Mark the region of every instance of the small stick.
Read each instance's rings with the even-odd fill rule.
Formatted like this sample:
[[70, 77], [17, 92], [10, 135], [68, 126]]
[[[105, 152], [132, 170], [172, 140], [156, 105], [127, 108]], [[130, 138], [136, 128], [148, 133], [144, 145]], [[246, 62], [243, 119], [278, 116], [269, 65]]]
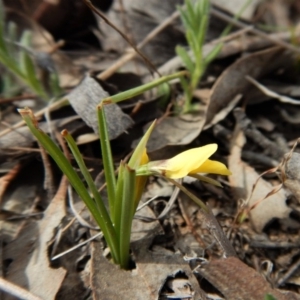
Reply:
[[28, 291], [15, 284], [10, 282], [5, 279], [0, 277], [0, 290], [1, 290], [9, 294], [18, 298], [18, 299], [29, 300], [42, 300], [40, 297], [36, 296]]

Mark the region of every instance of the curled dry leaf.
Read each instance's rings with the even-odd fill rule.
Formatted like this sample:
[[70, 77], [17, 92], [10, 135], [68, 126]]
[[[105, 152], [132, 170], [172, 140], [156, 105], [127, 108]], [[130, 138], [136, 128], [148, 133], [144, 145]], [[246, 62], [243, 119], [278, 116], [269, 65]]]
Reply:
[[237, 258], [235, 257], [231, 257], [224, 259], [215, 259], [197, 268], [197, 272], [199, 273], [221, 292], [225, 297], [225, 299], [243, 299], [252, 300], [265, 299], [264, 297], [268, 294], [272, 295], [278, 300], [296, 300], [300, 298], [297, 295], [292, 293], [285, 295], [279, 291], [271, 288], [270, 284], [259, 274], [253, 269], [249, 267]]
[[[103, 98], [109, 97], [109, 95], [93, 77], [86, 76], [83, 80], [67, 97], [71, 105], [77, 113], [85, 122], [89, 126], [93, 129], [95, 133], [98, 133], [98, 121], [96, 108]], [[132, 119], [126, 114], [122, 112], [121, 108], [117, 104], [111, 103], [113, 104], [105, 105], [105, 109], [107, 124], [108, 131], [110, 139], [114, 139], [120, 135], [130, 127], [133, 123]]]
[[211, 91], [211, 94], [206, 116], [206, 124], [208, 124], [212, 121], [216, 114], [224, 108], [239, 94], [246, 95], [247, 91], [251, 85], [244, 77], [248, 75], [254, 78], [258, 78], [276, 70], [280, 67], [284, 67], [291, 58], [291, 54], [287, 52], [283, 52], [282, 48], [275, 47], [265, 50], [256, 52], [241, 58], [231, 65], [223, 72], [214, 85]]
[[295, 105], [300, 105], [300, 101], [287, 96], [281, 95], [273, 91], [265, 86], [261, 84], [250, 76], [246, 76], [247, 80], [251, 82], [254, 85], [262, 92], [267, 96], [271, 98], [277, 99], [281, 102], [290, 104]]
[[168, 117], [161, 120], [153, 131], [149, 140], [147, 146], [148, 151], [151, 152], [165, 147], [171, 145], [187, 145], [192, 141], [199, 135], [204, 124], [205, 117], [202, 112], [201, 113], [190, 115], [186, 115], [182, 117], [177, 116], [175, 117]]

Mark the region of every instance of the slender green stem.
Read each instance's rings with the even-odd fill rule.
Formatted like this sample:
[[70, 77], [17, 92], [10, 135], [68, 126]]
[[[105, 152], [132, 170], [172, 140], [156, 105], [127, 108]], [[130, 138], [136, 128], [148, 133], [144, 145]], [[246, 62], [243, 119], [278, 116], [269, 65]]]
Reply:
[[196, 204], [200, 206], [200, 207], [204, 212], [209, 213], [209, 209], [208, 208], [202, 200], [201, 200], [192, 193], [189, 191], [182, 185], [175, 180], [172, 179], [167, 177], [163, 177], [166, 179], [171, 182], [171, 183], [175, 185], [183, 192], [193, 200]]
[[159, 85], [170, 81], [171, 80], [187, 75], [189, 73], [186, 71], [182, 71], [169, 75], [160, 77], [159, 79], [154, 80], [149, 83], [143, 85], [120, 93], [116, 95], [105, 98], [103, 101], [108, 102], [112, 102], [116, 103], [133, 97], [139, 95], [148, 90], [158, 86]]
[[106, 120], [104, 108], [106, 104], [102, 102], [97, 108], [98, 112], [98, 120], [101, 149], [105, 176], [107, 187], [108, 198], [109, 202], [110, 216], [113, 216], [115, 207], [114, 207], [116, 187], [116, 181], [113, 162], [112, 155], [108, 133]]

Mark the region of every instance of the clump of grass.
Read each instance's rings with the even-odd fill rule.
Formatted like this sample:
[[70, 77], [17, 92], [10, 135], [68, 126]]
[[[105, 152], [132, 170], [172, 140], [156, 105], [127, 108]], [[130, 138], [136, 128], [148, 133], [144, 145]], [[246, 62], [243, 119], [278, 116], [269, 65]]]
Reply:
[[222, 46], [221, 44], [217, 45], [209, 55], [204, 57], [203, 54], [203, 50], [209, 19], [209, 1], [205, 0], [197, 1], [185, 0], [185, 4], [183, 7], [179, 6], [178, 7], [185, 31], [186, 38], [189, 47], [192, 53], [192, 55], [183, 47], [178, 45], [176, 48], [176, 53], [182, 60], [186, 68], [190, 74], [188, 79], [181, 77], [181, 84], [184, 91], [185, 99], [184, 106], [181, 113], [186, 113], [194, 110], [192, 104], [193, 92], [197, 87], [207, 67], [220, 51]]
[[[11, 88], [16, 91], [19, 90], [19, 83], [20, 83], [26, 86], [34, 93], [45, 100], [50, 96], [54, 95], [55, 96], [60, 93], [58, 78], [55, 72], [49, 77], [49, 84], [51, 91], [49, 95], [37, 75], [36, 69], [37, 68], [33, 58], [33, 51], [30, 50], [31, 44], [31, 38], [32, 34], [30, 30], [25, 30], [22, 34], [20, 39], [18, 39], [17, 29], [18, 29], [15, 23], [11, 22], [5, 28], [5, 9], [1, 0], [0, 1], [0, 63], [7, 72], [2, 74], [3, 80], [3, 89], [4, 93], [9, 93]], [[18, 78], [18, 82], [15, 82], [14, 78]]]

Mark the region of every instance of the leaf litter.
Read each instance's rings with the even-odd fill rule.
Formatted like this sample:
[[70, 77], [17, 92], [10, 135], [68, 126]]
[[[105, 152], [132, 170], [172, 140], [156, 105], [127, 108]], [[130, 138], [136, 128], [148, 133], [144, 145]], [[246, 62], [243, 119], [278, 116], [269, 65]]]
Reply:
[[[16, 118], [13, 111], [19, 104], [6, 96], [0, 95], [10, 109], [4, 109], [0, 146], [0, 158], [3, 176], [1, 185], [2, 277], [16, 285], [43, 299], [185, 299], [259, 299], [270, 293], [278, 299], [299, 299], [299, 193], [299, 146], [291, 155], [290, 150], [299, 136], [297, 129], [299, 109], [297, 84], [299, 80], [295, 47], [288, 42], [293, 38], [298, 43], [299, 34], [287, 30], [274, 33], [263, 32], [240, 21], [236, 24], [240, 29], [230, 34], [223, 41], [223, 47], [216, 60], [208, 68], [194, 95], [194, 101], [199, 109], [196, 113], [178, 116], [160, 100], [155, 92], [130, 100], [130, 106], [114, 105], [108, 113], [108, 123], [114, 156], [116, 162], [128, 155], [132, 141], [141, 137], [142, 127], [155, 118], [159, 118], [158, 125], [149, 142], [148, 149], [150, 157], [169, 158], [181, 150], [216, 142], [220, 145], [216, 157], [228, 165], [233, 175], [222, 181], [224, 187], [221, 191], [198, 182], [188, 181], [184, 185], [209, 204], [212, 214], [207, 216], [184, 195], [176, 192], [172, 198], [173, 189], [167, 182], [151, 178], [143, 198], [144, 202], [154, 197], [150, 203], [138, 212], [132, 228], [132, 270], [124, 271], [111, 264], [107, 258], [109, 252], [103, 240], [99, 238], [52, 262], [50, 260], [55, 241], [56, 251], [69, 248], [88, 239], [95, 231], [85, 227], [91, 220], [82, 205], [75, 211], [82, 216], [73, 219], [73, 214], [66, 209], [65, 198], [66, 184], [54, 166], [46, 168], [53, 171], [55, 189], [59, 184], [64, 191], [49, 199], [53, 187], [45, 185], [33, 166], [29, 177], [38, 178], [35, 185], [27, 186], [22, 168], [28, 164], [36, 165], [41, 159], [31, 135]], [[127, 55], [128, 44], [98, 18], [91, 27], [75, 34], [70, 26], [65, 47], [54, 52], [53, 58], [67, 99], [56, 104], [44, 104], [45, 108], [32, 97], [40, 116], [43, 129], [54, 136], [56, 132], [68, 126], [77, 140], [91, 133], [97, 133], [96, 106], [102, 98], [124, 88], [122, 76], [117, 76], [110, 88], [108, 78], [112, 73], [100, 73], [113, 63], [119, 63], [118, 73], [133, 74], [144, 82], [149, 82], [149, 72], [138, 55], [132, 56], [128, 65], [119, 58]], [[152, 1], [125, 1], [113, 1], [112, 6], [101, 4], [111, 22], [123, 29], [128, 37], [137, 44], [143, 41], [144, 36], [158, 28], [176, 10], [175, 3]], [[144, 52], [161, 74], [166, 75], [183, 67], [174, 50], [177, 44], [185, 45], [183, 29], [179, 20], [174, 17], [145, 47]], [[255, 26], [260, 22], [272, 26], [295, 26], [299, 21], [293, 12], [300, 10], [296, 3], [269, 0], [270, 10], [265, 10], [264, 4], [252, 1], [244, 17]], [[29, 17], [42, 22], [43, 30], [31, 29], [43, 34], [35, 35], [34, 50], [50, 53], [59, 35], [56, 28], [62, 29], [63, 23], [59, 21], [52, 28], [49, 18], [54, 8], [50, 3], [41, 10], [24, 0], [22, 5], [28, 5]], [[232, 8], [222, 0], [213, 2], [211, 23], [203, 53], [208, 53], [220, 39], [216, 35], [218, 23], [235, 22], [233, 18], [224, 15], [217, 7], [232, 13]], [[94, 135], [80, 146], [85, 159], [89, 162], [94, 176], [98, 176], [101, 163]], [[171, 89], [171, 105], [179, 104], [182, 93], [176, 82]], [[276, 167], [287, 157], [286, 163], [276, 172], [265, 172], [271, 167]], [[280, 17], [278, 7], [291, 14]], [[69, 226], [59, 238], [63, 224]], [[3, 294], [4, 299], [12, 299], [8, 292]], [[55, 10], [61, 13], [61, 0]], [[7, 161], [13, 169], [6, 171]], [[97, 81], [97, 76], [104, 80], [104, 84]], [[88, 33], [91, 40], [82, 38]], [[142, 106], [136, 104], [137, 100], [143, 102]], [[82, 11], [77, 18], [84, 18]], [[74, 206], [81, 202], [76, 198]]]

